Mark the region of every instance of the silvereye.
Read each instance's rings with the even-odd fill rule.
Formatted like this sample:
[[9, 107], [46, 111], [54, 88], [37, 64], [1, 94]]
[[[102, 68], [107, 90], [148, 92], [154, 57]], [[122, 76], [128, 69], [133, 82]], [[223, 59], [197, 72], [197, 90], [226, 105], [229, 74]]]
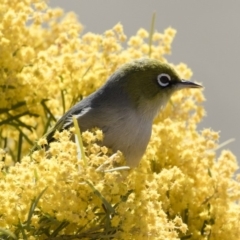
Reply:
[[115, 152], [119, 149], [123, 154], [129, 167], [133, 167], [137, 166], [145, 151], [151, 136], [152, 125], [154, 118], [164, 107], [174, 92], [181, 89], [188, 88], [200, 88], [201, 86], [195, 83], [189, 81], [181, 80], [176, 71], [169, 65], [153, 59], [139, 59], [126, 64], [122, 66], [114, 73], [113, 73], [102, 87], [75, 105], [64, 114], [46, 136], [48, 142], [54, 141], [53, 136], [56, 130], [60, 131], [73, 126], [73, 115], [77, 118], [81, 131], [85, 131], [97, 127], [103, 131], [104, 136], [102, 144], [110, 148]]

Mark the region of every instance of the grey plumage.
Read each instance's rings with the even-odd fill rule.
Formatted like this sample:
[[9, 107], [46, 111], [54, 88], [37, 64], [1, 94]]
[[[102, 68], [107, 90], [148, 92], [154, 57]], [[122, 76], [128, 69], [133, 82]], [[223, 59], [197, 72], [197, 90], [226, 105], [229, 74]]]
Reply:
[[72, 116], [76, 116], [77, 120], [82, 132], [95, 127], [100, 128], [103, 132], [104, 136], [103, 145], [107, 146], [113, 150], [114, 152], [118, 150], [122, 151], [129, 166], [136, 166], [146, 149], [147, 144], [150, 138], [151, 132], [152, 121], [149, 121], [142, 117], [140, 112], [134, 109], [133, 104], [126, 91], [121, 86], [115, 84], [117, 75], [113, 75], [104, 86], [84, 99], [79, 102], [74, 106], [59, 119], [55, 126], [47, 135], [48, 144], [54, 140], [53, 136], [56, 130], [68, 129], [69, 127], [73, 126]]

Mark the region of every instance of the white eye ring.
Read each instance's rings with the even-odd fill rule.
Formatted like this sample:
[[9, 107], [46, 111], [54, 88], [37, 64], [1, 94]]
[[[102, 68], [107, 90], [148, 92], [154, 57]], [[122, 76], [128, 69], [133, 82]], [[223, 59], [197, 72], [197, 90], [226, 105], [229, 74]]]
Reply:
[[168, 74], [164, 73], [160, 74], [157, 76], [157, 78], [158, 84], [163, 87], [164, 87], [168, 86], [171, 80], [171, 78]]

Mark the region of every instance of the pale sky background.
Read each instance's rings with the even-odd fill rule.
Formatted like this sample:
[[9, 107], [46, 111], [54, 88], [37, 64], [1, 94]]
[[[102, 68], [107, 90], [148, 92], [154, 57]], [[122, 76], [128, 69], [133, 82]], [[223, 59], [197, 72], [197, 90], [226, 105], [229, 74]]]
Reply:
[[139, 28], [150, 29], [150, 25], [153, 12], [156, 12], [156, 18], [155, 29], [161, 32], [166, 28], [170, 26], [178, 31], [172, 46], [172, 55], [167, 57], [168, 61], [177, 64], [180, 62], [186, 63], [192, 70], [194, 74], [192, 80], [200, 82], [204, 85], [205, 89], [204, 93], [207, 100], [204, 104], [207, 114], [198, 129], [211, 128], [216, 131], [221, 131], [220, 143], [235, 137], [235, 142], [231, 143], [224, 148], [229, 149], [238, 157], [238, 161], [240, 161], [240, 78], [239, 69], [240, 71], [240, 1], [234, 0], [223, 1], [215, 0], [183, 0], [179, 1], [173, 0], [104, 0], [50, 0], [49, 4], [53, 7], [60, 7], [68, 11], [74, 11], [78, 16], [79, 20], [85, 27], [84, 33], [89, 31], [100, 34], [109, 29], [119, 22], [123, 24], [125, 34], [129, 37], [135, 34]]

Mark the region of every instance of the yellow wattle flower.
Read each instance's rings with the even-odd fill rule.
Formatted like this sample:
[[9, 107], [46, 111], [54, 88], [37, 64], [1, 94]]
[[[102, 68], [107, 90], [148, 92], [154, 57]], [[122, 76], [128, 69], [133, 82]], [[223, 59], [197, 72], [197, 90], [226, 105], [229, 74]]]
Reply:
[[[224, 150], [217, 158], [216, 149], [219, 145], [219, 133], [206, 129], [200, 132], [196, 129], [205, 113], [202, 103], [205, 99], [202, 91], [193, 91], [189, 95], [185, 90], [174, 95], [165, 110], [155, 119], [151, 141], [139, 167], [130, 171], [123, 170], [104, 172], [95, 170], [106, 163], [106, 169], [110, 170], [114, 167], [110, 160], [114, 159], [116, 164], [123, 165], [121, 153], [112, 156], [110, 150], [97, 144], [103, 137], [99, 130], [82, 133], [88, 166], [78, 157], [76, 144], [69, 140], [70, 133], [66, 131], [56, 133], [55, 137], [57, 141], [50, 144], [50, 157], [43, 148], [35, 152], [31, 156], [26, 156], [33, 142], [39, 139], [50, 125], [78, 100], [84, 98], [101, 86], [109, 75], [115, 71], [117, 67], [135, 58], [149, 56], [148, 31], [142, 28], [132, 37], [125, 37], [122, 24], [117, 24], [101, 35], [92, 33], [82, 34], [82, 26], [73, 13], [65, 14], [62, 9], [52, 9], [43, 1], [27, 1], [11, 0], [0, 3], [0, 128], [0, 142], [2, 148], [0, 152], [0, 238], [6, 238], [6, 230], [18, 239], [24, 238], [33, 239], [45, 239], [52, 235], [53, 237], [74, 236], [81, 238], [97, 238], [113, 236], [117, 239], [213, 239], [234, 240], [239, 238], [239, 215], [240, 177], [233, 178], [238, 165], [235, 156], [229, 151]], [[175, 29], [169, 28], [162, 33], [154, 32], [151, 57], [166, 62], [165, 55], [171, 52], [171, 45], [176, 33]], [[185, 63], [174, 66], [182, 77], [187, 79], [192, 76], [192, 72]], [[42, 138], [39, 145], [45, 145], [46, 141]], [[126, 49], [122, 44], [126, 42], [130, 44]]]

